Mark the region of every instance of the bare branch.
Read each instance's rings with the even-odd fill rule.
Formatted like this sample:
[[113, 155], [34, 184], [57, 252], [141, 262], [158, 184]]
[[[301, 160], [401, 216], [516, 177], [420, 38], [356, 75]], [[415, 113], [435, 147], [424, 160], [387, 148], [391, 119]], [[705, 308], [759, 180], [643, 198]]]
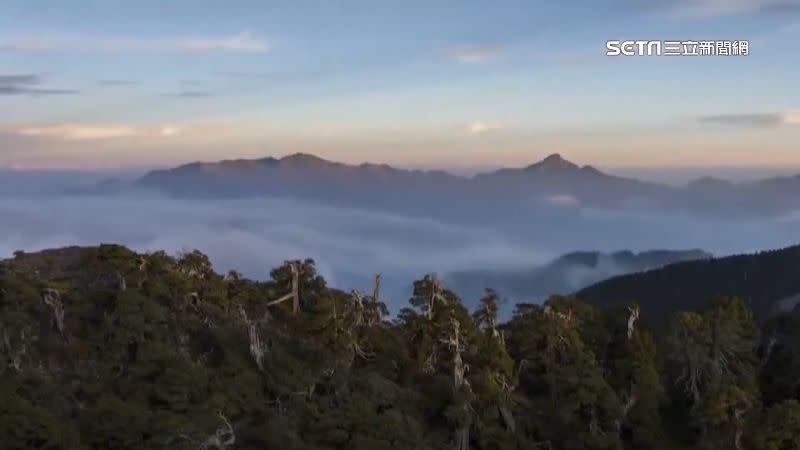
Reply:
[[66, 341], [67, 337], [65, 324], [64, 320], [65, 312], [63, 304], [61, 300], [61, 295], [59, 291], [55, 289], [44, 289], [41, 293], [42, 300], [46, 305], [50, 306], [53, 311], [53, 317], [52, 321], [61, 335]]
[[444, 290], [443, 285], [436, 275], [430, 275], [429, 277], [431, 285], [431, 291], [427, 301], [425, 313], [427, 319], [430, 320], [433, 318], [435, 306], [437, 303], [446, 304], [447, 300], [443, 294]]
[[295, 263], [291, 263], [290, 268], [292, 277], [291, 280], [291, 292], [276, 300], [267, 303], [267, 306], [271, 306], [282, 303], [288, 300], [292, 299], [292, 308], [293, 314], [297, 314], [299, 311], [299, 269]]
[[236, 440], [236, 436], [231, 423], [223, 413], [221, 410], [217, 411], [217, 416], [223, 421], [224, 426], [217, 429], [214, 434], [204, 441], [198, 448], [200, 450], [208, 450], [213, 448], [219, 450], [223, 450], [234, 445]]
[[639, 318], [640, 314], [640, 310], [638, 305], [633, 305], [628, 308], [630, 313], [628, 318], [627, 325], [627, 336], [629, 340], [632, 339], [633, 334], [635, 330], [635, 325]]
[[373, 292], [372, 297], [373, 301], [377, 302], [380, 301], [380, 291], [382, 275], [380, 274], [376, 274], [374, 282]]
[[124, 293], [127, 289], [127, 284], [125, 276], [121, 273], [122, 272], [116, 271], [116, 276], [118, 280], [119, 290]]
[[769, 362], [771, 358], [774, 351], [775, 346], [778, 344], [778, 340], [774, 333], [768, 338], [766, 347], [764, 353], [763, 357], [760, 363], [760, 367], [763, 369]]
[[263, 371], [263, 359], [266, 352], [266, 347], [261, 343], [258, 331], [258, 321], [250, 321], [244, 309], [240, 304], [239, 311], [248, 329], [249, 348], [251, 355], [258, 366], [259, 370]]
[[3, 340], [0, 344], [0, 353], [4, 358], [9, 366], [13, 368], [15, 371], [20, 372], [22, 367], [22, 358], [27, 352], [26, 330], [24, 328], [20, 333], [20, 338], [19, 347], [15, 352], [12, 346], [6, 329], [1, 322], [0, 324], [0, 330], [2, 328]]

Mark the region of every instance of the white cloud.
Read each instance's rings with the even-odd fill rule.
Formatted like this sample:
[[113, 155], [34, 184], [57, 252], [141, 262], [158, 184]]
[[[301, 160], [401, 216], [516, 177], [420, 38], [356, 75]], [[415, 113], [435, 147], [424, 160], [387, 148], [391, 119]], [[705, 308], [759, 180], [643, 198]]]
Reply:
[[163, 126], [159, 131], [159, 135], [164, 136], [172, 136], [180, 134], [183, 130], [179, 127], [171, 126]]
[[462, 63], [473, 64], [486, 62], [494, 58], [500, 53], [501, 49], [499, 46], [481, 45], [463, 45], [445, 49], [444, 54], [446, 58]]
[[581, 204], [580, 200], [576, 197], [572, 195], [568, 194], [557, 194], [545, 198], [545, 202], [550, 205], [555, 206], [567, 208], [578, 208]]
[[674, 15], [681, 17], [699, 18], [738, 14], [755, 13], [800, 8], [800, 0], [676, 0], [672, 2], [671, 10]]
[[501, 126], [480, 121], [475, 121], [469, 124], [468, 124], [466, 128], [468, 133], [474, 135], [478, 135], [497, 130], [501, 128]]
[[271, 49], [270, 43], [262, 37], [257, 36], [248, 31], [244, 31], [234, 35], [224, 36], [186, 36], [150, 38], [88, 35], [48, 35], [26, 36], [0, 36], [0, 49], [30, 52], [63, 51], [94, 52], [187, 52], [191, 53], [212, 52], [228, 52], [251, 53], [266, 52]]
[[51, 125], [24, 127], [14, 130], [18, 134], [24, 136], [59, 138], [65, 140], [87, 140], [110, 139], [135, 136], [141, 131], [129, 126], [92, 126], [69, 124], [57, 124]]
[[270, 49], [269, 44], [264, 40], [256, 37], [246, 31], [234, 36], [217, 38], [191, 38], [178, 41], [176, 47], [188, 51], [204, 52], [211, 51], [248, 52], [264, 52]]
[[789, 111], [782, 114], [781, 118], [784, 125], [788, 125], [799, 126], [800, 124], [800, 109], [795, 111]]
[[119, 124], [88, 124], [66, 123], [54, 123], [52, 124], [30, 125], [20, 125], [9, 127], [0, 131], [20, 136], [44, 138], [68, 141], [80, 141], [103, 140], [139, 137], [172, 137], [182, 135], [224, 131], [231, 128], [226, 124], [198, 124], [176, 125], [163, 125], [150, 127]]
[[698, 119], [702, 123], [708, 123], [720, 125], [735, 126], [766, 127], [789, 126], [800, 126], [800, 110], [790, 110], [782, 112], [725, 114], [712, 116], [705, 116]]

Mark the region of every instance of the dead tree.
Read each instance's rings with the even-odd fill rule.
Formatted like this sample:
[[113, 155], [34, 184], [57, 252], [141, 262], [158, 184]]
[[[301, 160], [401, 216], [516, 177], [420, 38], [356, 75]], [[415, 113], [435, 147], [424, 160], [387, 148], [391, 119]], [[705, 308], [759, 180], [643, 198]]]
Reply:
[[[353, 310], [353, 326], [357, 327], [365, 323], [365, 302], [362, 294], [358, 290], [353, 290], [351, 293], [352, 304]], [[335, 302], [334, 307], [335, 309]]]
[[221, 410], [217, 410], [217, 415], [223, 422], [223, 427], [218, 428], [213, 435], [212, 435], [203, 442], [202, 442], [198, 448], [200, 450], [208, 450], [212, 449], [223, 450], [234, 445], [236, 440], [235, 432], [230, 422]]
[[544, 315], [558, 319], [567, 325], [571, 325], [574, 319], [572, 314], [572, 310], [568, 310], [566, 314], [560, 311], [554, 309], [549, 305], [544, 306]]
[[240, 305], [239, 311], [248, 329], [249, 347], [251, 355], [258, 366], [259, 370], [263, 371], [263, 358], [266, 353], [265, 347], [261, 342], [258, 332], [258, 327], [259, 321], [249, 320], [246, 311]]
[[379, 273], [375, 278], [372, 296], [367, 296], [363, 293], [357, 290], [351, 291], [352, 319], [352, 325], [356, 327], [363, 325], [370, 327], [375, 326], [383, 320], [383, 308], [380, 302], [379, 296], [381, 277]]
[[[261, 320], [250, 320], [245, 311], [240, 304], [239, 311], [248, 329], [248, 336], [250, 344], [250, 352], [259, 369], [263, 371], [263, 358], [266, 353], [266, 348], [262, 343], [258, 331], [258, 325], [268, 320], [270, 316], [268, 310]], [[299, 279], [300, 271], [296, 263], [290, 263], [291, 280], [290, 282], [291, 292], [276, 300], [266, 303], [267, 308], [292, 299], [292, 308], [293, 314], [299, 313]], [[239, 277], [238, 273], [232, 272], [229, 274], [231, 280], [238, 281]]]
[[704, 332], [698, 328], [703, 327], [702, 318], [693, 313], [680, 313], [681, 324], [674, 338], [676, 350], [676, 359], [679, 359], [681, 366], [681, 372], [675, 380], [675, 385], [682, 386], [684, 392], [691, 395], [695, 406], [700, 404], [701, 398], [701, 389], [710, 376], [709, 363], [708, 349], [698, 340], [703, 338], [697, 334]]
[[640, 310], [638, 305], [633, 305], [628, 307], [629, 313], [630, 313], [627, 322], [627, 336], [628, 340], [632, 339], [635, 328], [636, 322], [638, 321], [640, 314]]
[[511, 383], [507, 379], [502, 373], [495, 372], [494, 376], [496, 381], [500, 387], [503, 394], [502, 400], [499, 406], [499, 411], [508, 430], [514, 432], [516, 428], [514, 417], [510, 408], [514, 404], [513, 394], [519, 386], [520, 375], [527, 362], [526, 360], [521, 360], [513, 376], [514, 377]]
[[141, 274], [138, 281], [137, 286], [141, 290], [145, 283], [146, 282], [148, 269], [149, 268], [148, 261], [145, 256], [140, 256], [138, 260], [139, 264], [138, 265], [138, 270]]
[[192, 292], [188, 294], [187, 293], [186, 298], [187, 302], [192, 308], [197, 309], [199, 306], [201, 301], [200, 296], [197, 292]]
[[575, 325], [575, 318], [572, 313], [571, 309], [565, 313], [556, 310], [549, 305], [546, 305], [543, 310], [544, 316], [554, 321], [557, 326], [555, 328], [553, 338], [555, 338], [558, 345], [562, 348], [568, 346], [568, 340], [565, 333]]
[[19, 349], [14, 350], [11, 344], [7, 331], [1, 322], [0, 324], [0, 329], [2, 329], [3, 336], [3, 340], [0, 344], [0, 355], [2, 355], [7, 362], [7, 365], [14, 369], [15, 371], [20, 372], [22, 365], [22, 357], [27, 353], [26, 338], [26, 330], [23, 329], [20, 333]]
[[65, 311], [61, 298], [61, 295], [59, 291], [55, 289], [44, 289], [41, 293], [41, 297], [43, 302], [52, 309], [53, 317], [51, 320], [51, 325], [54, 324], [61, 335], [65, 339], [67, 339], [67, 334], [64, 321]]
[[630, 412], [637, 403], [638, 401], [638, 396], [632, 393], [630, 394], [621, 394], [621, 399], [624, 400], [624, 404], [622, 406], [621, 416], [615, 422], [615, 426], [618, 433], [622, 432], [622, 425], [626, 420]]
[[[638, 401], [638, 396], [633, 391], [633, 385], [629, 391], [630, 392], [623, 392], [619, 394], [621, 399], [624, 401], [620, 418], [615, 421], [618, 433], [622, 429], [622, 425], [630, 412], [637, 403]], [[627, 321], [627, 339], [630, 341], [634, 336], [636, 324], [640, 316], [640, 310], [639, 306], [634, 304], [628, 307], [629, 315]]]
[[744, 423], [744, 415], [749, 408], [745, 409], [735, 408], [733, 413], [735, 426], [734, 442], [734, 446], [735, 450], [742, 450], [742, 442]]
[[775, 347], [778, 343], [777, 337], [774, 331], [768, 339], [766, 345], [764, 349], [763, 356], [761, 360], [759, 365], [762, 370], [769, 362], [771, 358], [774, 351]]
[[[469, 382], [465, 378], [465, 374], [469, 369], [468, 365], [464, 363], [462, 353], [465, 349], [465, 345], [461, 339], [460, 324], [457, 319], [451, 318], [452, 328], [451, 334], [447, 338], [441, 341], [449, 347], [453, 354], [453, 374], [454, 390], [457, 394], [463, 390], [470, 390]], [[469, 424], [461, 424], [455, 432], [455, 450], [468, 450], [469, 446]], [[469, 411], [470, 407], [468, 403], [464, 402], [461, 407], [465, 412]]]
[[262, 360], [265, 352], [264, 347], [261, 342], [258, 333], [257, 326], [253, 321], [248, 324], [248, 333], [250, 344], [250, 348], [251, 354], [256, 362], [259, 369], [263, 371], [263, 365]]
[[374, 281], [373, 292], [372, 297], [373, 301], [378, 302], [379, 300], [380, 291], [382, 275], [380, 274], [376, 274]]
[[116, 275], [118, 282], [119, 290], [124, 293], [127, 289], [127, 285], [126, 278], [120, 271], [116, 271]]
[[332, 319], [335, 336], [339, 337], [341, 333], [345, 338], [349, 340], [348, 346], [352, 351], [353, 356], [358, 356], [364, 359], [371, 359], [374, 355], [362, 349], [358, 339], [358, 329], [363, 325], [369, 326], [367, 316], [367, 307], [368, 301], [365, 301], [363, 294], [354, 289], [351, 294], [350, 310], [346, 312], [340, 319], [334, 300], [333, 307]]
[[477, 325], [488, 330], [493, 338], [503, 341], [503, 336], [497, 328], [498, 300], [496, 292], [492, 289], [486, 289], [486, 292], [480, 303], [480, 309], [473, 315]]
[[433, 374], [436, 370], [436, 366], [438, 362], [438, 350], [435, 346], [428, 354], [424, 362], [423, 361], [422, 369], [423, 373], [428, 374]]
[[291, 263], [290, 266], [291, 276], [292, 274], [291, 283], [291, 292], [276, 300], [267, 303], [267, 306], [271, 306], [282, 303], [288, 300], [292, 300], [292, 308], [293, 314], [297, 314], [299, 311], [299, 270], [296, 263]]
[[380, 301], [381, 274], [377, 274], [375, 277], [372, 296], [364, 303], [364, 323], [370, 327], [377, 325], [383, 321], [384, 311]]
[[426, 309], [425, 313], [428, 320], [432, 320], [434, 312], [435, 306], [437, 303], [446, 304], [447, 301], [444, 295], [444, 289], [441, 282], [436, 275], [430, 275], [430, 294], [427, 299]]
[[[440, 326], [433, 321], [435, 312], [439, 309], [438, 304], [445, 306], [448, 302], [444, 294], [444, 289], [441, 283], [435, 274], [425, 276], [423, 283], [430, 290], [427, 292], [423, 291], [418, 294], [423, 302], [422, 309], [427, 323], [419, 330], [420, 335], [426, 334], [430, 332], [437, 333], [441, 333]], [[420, 350], [426, 352], [426, 356], [422, 364], [421, 370], [426, 374], [434, 373], [438, 364], [440, 347], [441, 342], [437, 342], [429, 348], [424, 348]], [[444, 343], [450, 342], [445, 340]]]

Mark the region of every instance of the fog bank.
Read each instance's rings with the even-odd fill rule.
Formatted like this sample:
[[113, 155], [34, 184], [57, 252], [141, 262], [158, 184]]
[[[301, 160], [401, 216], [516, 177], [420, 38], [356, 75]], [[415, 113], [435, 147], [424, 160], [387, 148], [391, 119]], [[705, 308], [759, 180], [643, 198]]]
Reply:
[[251, 278], [264, 279], [270, 269], [287, 259], [311, 257], [316, 260], [320, 272], [332, 285], [345, 289], [368, 287], [371, 275], [383, 272], [393, 311], [405, 304], [412, 281], [429, 272], [445, 273], [473, 269], [512, 269], [536, 266], [570, 250], [591, 250], [701, 248], [719, 255], [786, 246], [800, 242], [800, 215], [760, 221], [714, 221], [683, 216], [557, 208], [531, 223], [495, 228], [353, 209], [335, 208], [282, 199], [213, 200], [179, 200], [156, 196], [126, 195], [120, 196], [0, 195], [0, 256], [8, 257], [16, 250], [32, 251], [68, 245], [94, 245], [100, 243], [119, 243], [140, 251], [166, 250], [173, 253], [196, 248], [208, 254], [219, 272], [235, 268]]

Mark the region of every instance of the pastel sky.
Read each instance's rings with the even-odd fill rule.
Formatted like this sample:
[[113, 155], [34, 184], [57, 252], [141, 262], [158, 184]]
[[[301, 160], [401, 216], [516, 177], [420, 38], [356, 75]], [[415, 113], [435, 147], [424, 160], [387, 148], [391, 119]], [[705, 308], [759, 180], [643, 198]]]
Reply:
[[[344, 1], [146, 0], [4, 0], [0, 6], [0, 167], [41, 168], [85, 168], [153, 167], [198, 160], [278, 156], [301, 151], [344, 162], [382, 162], [404, 166], [460, 168], [527, 164], [555, 151], [581, 163], [615, 167], [702, 166], [800, 167], [800, 0], [502, 0], [475, 2], [463, 0]], [[713, 40], [750, 40], [750, 55], [742, 57], [606, 57], [605, 42], [610, 39]]]

